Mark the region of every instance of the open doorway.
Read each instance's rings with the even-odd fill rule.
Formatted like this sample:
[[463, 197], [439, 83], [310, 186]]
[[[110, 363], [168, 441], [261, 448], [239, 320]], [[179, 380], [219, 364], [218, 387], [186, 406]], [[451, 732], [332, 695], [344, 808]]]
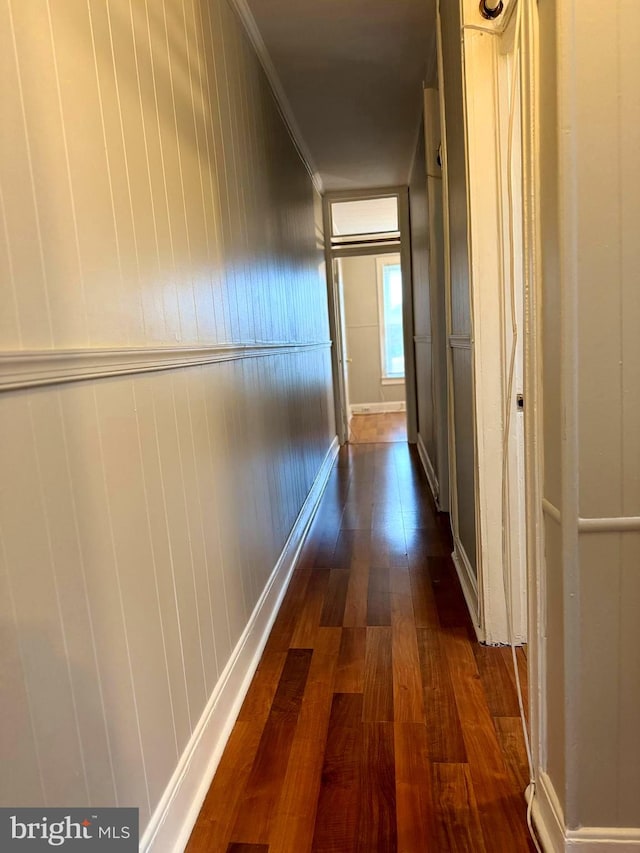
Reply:
[[336, 419], [340, 441], [358, 443], [416, 440], [415, 365], [413, 342], [413, 318], [406, 187], [355, 194], [337, 193], [325, 195], [325, 223], [327, 267], [331, 274], [329, 280], [330, 317], [333, 346]]
[[406, 418], [406, 392], [403, 326], [403, 298], [401, 257], [399, 253], [378, 255], [363, 255], [344, 258], [336, 260], [338, 289], [343, 321], [344, 352], [346, 365], [345, 389], [349, 423], [348, 438], [350, 443], [390, 442], [407, 441]]

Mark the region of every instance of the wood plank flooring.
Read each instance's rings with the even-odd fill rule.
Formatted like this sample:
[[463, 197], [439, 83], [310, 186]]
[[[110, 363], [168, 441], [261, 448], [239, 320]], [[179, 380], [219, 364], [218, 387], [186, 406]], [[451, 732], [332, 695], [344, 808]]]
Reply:
[[407, 438], [406, 417], [406, 412], [390, 412], [375, 414], [357, 414], [352, 416], [349, 426], [349, 440], [350, 444], [371, 443], [406, 442]]
[[[416, 853], [516, 853], [533, 850], [527, 834], [523, 790], [528, 776], [509, 650], [481, 647], [475, 639], [452, 563], [447, 517], [435, 513], [416, 454], [406, 443], [352, 445], [343, 448], [259, 666], [187, 847], [189, 853]], [[526, 677], [526, 659], [520, 656], [521, 671]]]

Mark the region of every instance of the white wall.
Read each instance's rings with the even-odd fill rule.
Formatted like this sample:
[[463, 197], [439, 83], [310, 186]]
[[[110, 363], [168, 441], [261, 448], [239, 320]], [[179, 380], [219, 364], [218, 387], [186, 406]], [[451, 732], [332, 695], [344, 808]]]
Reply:
[[1, 805], [139, 805], [142, 830], [147, 826], [245, 628], [334, 437], [325, 281], [311, 181], [283, 124], [269, 86], [238, 20], [226, 0], [67, 4], [12, 0], [0, 10], [3, 70], [0, 76], [0, 328], [2, 372], [0, 387], [0, 616], [3, 634]]
[[[640, 143], [640, 10], [636, 3], [617, 0], [604, 7], [593, 0], [540, 0], [540, 100], [541, 274], [540, 287], [542, 387], [542, 494], [544, 514], [544, 559], [536, 580], [540, 591], [541, 726], [539, 818], [558, 849], [635, 850], [640, 846], [640, 740], [637, 733], [637, 711], [640, 706], [640, 676], [638, 602], [640, 598], [640, 391], [640, 305], [638, 282], [640, 263], [640, 168], [637, 154]], [[604, 50], [606, 63], [593, 62]]]
[[[346, 357], [351, 360], [348, 364], [348, 405], [359, 405], [375, 403], [389, 403], [405, 401], [405, 382], [383, 382], [380, 347], [380, 319], [376, 256], [363, 256], [340, 259], [340, 278], [343, 291], [346, 339]], [[400, 255], [386, 255], [387, 259], [400, 263]]]

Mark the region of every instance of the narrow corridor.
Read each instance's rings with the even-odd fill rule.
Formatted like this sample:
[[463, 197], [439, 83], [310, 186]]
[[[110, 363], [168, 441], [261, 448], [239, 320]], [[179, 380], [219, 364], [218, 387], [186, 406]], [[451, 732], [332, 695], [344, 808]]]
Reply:
[[[446, 517], [436, 515], [416, 453], [404, 442], [343, 447], [279, 615], [187, 848], [190, 853], [300, 853], [316, 851], [384, 853], [425, 851], [479, 853], [517, 853], [530, 850], [523, 799], [527, 770], [509, 649], [481, 647], [476, 641], [451, 560]], [[519, 651], [522, 677], [526, 678], [526, 657]]]

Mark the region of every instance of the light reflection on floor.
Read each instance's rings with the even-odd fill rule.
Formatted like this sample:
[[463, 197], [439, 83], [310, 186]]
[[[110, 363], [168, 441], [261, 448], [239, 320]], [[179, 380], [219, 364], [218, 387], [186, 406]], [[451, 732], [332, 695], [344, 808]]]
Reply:
[[406, 417], [406, 412], [390, 412], [374, 414], [357, 414], [352, 416], [350, 423], [349, 442], [353, 444], [403, 442], [407, 442]]

